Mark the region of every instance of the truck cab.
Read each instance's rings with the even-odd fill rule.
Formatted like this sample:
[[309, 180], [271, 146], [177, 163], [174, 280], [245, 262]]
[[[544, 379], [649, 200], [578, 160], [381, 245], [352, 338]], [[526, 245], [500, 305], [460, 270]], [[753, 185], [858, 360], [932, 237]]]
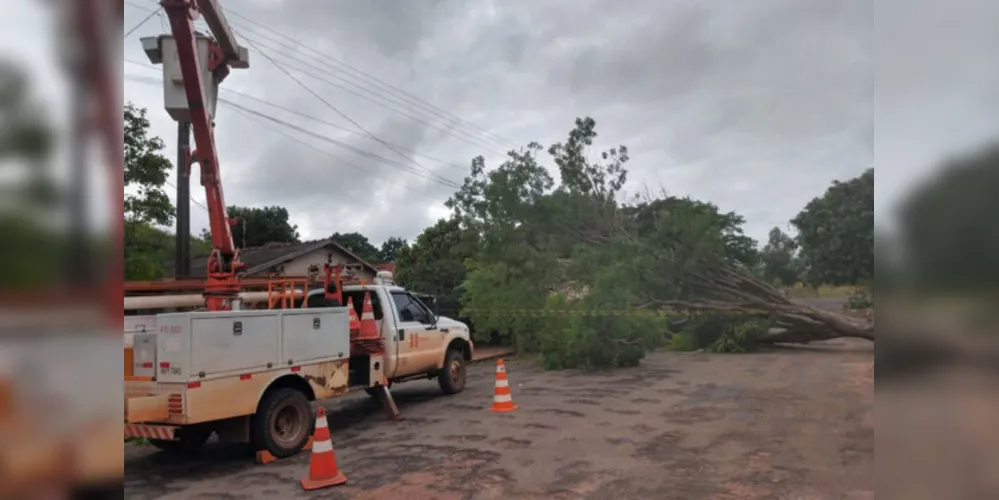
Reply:
[[[441, 389], [448, 394], [460, 392], [465, 386], [465, 363], [472, 360], [473, 347], [468, 326], [460, 321], [438, 315], [415, 294], [394, 283], [390, 272], [380, 271], [373, 284], [344, 284], [343, 289], [343, 299], [345, 303], [350, 300], [359, 318], [362, 313], [365, 292], [370, 294], [374, 317], [386, 349], [384, 373], [390, 384], [416, 379], [437, 378]], [[305, 306], [309, 308], [339, 306], [328, 302], [323, 289], [317, 289], [309, 292]]]

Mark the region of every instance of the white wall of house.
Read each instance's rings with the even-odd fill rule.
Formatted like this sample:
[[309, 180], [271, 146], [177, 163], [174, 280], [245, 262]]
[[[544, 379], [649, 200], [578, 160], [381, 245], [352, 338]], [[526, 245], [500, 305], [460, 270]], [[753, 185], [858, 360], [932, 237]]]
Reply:
[[[288, 276], [308, 276], [310, 265], [316, 265], [320, 270], [320, 277], [323, 264], [327, 261], [327, 256], [332, 254], [331, 263], [334, 265], [349, 262], [355, 262], [351, 258], [334, 248], [324, 248], [309, 253], [287, 262], [283, 264], [283, 275]], [[362, 273], [362, 278], [370, 282], [374, 280], [374, 272], [366, 269]]]

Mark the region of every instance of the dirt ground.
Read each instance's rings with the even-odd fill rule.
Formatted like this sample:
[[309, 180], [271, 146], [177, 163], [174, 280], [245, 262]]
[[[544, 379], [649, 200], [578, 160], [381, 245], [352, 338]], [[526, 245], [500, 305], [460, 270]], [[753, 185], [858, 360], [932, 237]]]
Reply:
[[307, 473], [309, 453], [264, 466], [255, 466], [239, 447], [210, 446], [196, 460], [178, 460], [147, 446], [130, 445], [126, 452], [125, 497], [139, 499], [284, 499], [307, 498], [346, 499], [604, 499], [609, 498], [654, 499], [874, 499], [873, 347], [869, 343], [844, 341], [821, 346], [790, 348], [748, 355], [653, 353], [638, 368], [605, 373], [543, 372], [529, 359], [506, 359], [516, 411], [505, 414], [489, 413], [494, 383], [494, 361], [470, 365], [466, 391], [454, 396], [443, 396], [434, 382], [417, 381], [393, 389], [406, 421], [392, 422], [362, 393], [326, 403], [339, 465], [350, 481], [347, 485], [309, 493], [301, 491], [299, 480]]

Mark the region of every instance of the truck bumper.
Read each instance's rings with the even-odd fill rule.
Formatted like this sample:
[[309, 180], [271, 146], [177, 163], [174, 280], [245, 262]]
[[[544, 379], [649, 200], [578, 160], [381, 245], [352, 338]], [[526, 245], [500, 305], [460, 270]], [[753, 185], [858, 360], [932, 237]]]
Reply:
[[174, 440], [176, 436], [176, 431], [180, 428], [177, 426], [138, 424], [127, 424], [124, 428], [124, 437], [129, 438], [140, 438], [166, 440]]

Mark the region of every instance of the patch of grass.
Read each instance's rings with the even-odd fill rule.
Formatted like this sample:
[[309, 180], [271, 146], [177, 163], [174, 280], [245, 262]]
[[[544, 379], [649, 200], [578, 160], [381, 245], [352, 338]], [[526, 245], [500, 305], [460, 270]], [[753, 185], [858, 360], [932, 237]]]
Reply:
[[686, 352], [695, 351], [699, 348], [697, 338], [695, 334], [691, 332], [683, 332], [673, 335], [669, 342], [668, 349], [671, 351]]
[[821, 286], [817, 289], [799, 284], [788, 289], [788, 295], [793, 298], [818, 298], [847, 297], [854, 293], [856, 287], [852, 286]]

